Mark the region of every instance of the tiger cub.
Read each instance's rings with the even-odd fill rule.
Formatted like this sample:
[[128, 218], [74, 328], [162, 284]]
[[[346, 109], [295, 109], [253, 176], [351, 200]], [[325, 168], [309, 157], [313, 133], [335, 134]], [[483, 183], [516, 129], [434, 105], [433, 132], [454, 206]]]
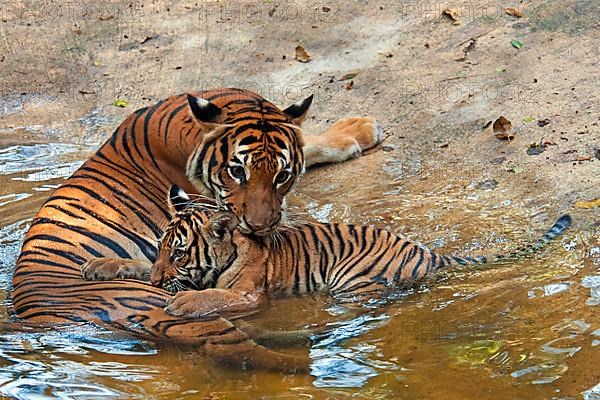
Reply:
[[112, 271], [91, 270], [83, 271], [86, 279], [134, 278], [147, 280], [149, 275], [152, 283], [176, 294], [167, 303], [166, 312], [176, 316], [199, 318], [231, 312], [244, 312], [258, 307], [266, 301], [268, 295], [325, 292], [337, 297], [356, 299], [377, 298], [401, 285], [408, 284], [430, 273], [446, 267], [461, 265], [473, 265], [519, 258], [541, 249], [548, 242], [564, 232], [571, 222], [570, 215], [563, 215], [555, 223], [536, 243], [507, 254], [476, 258], [440, 255], [421, 245], [383, 229], [355, 225], [313, 223], [296, 226], [292, 229], [280, 231], [269, 245], [235, 230], [239, 221], [234, 214], [224, 211], [215, 211], [193, 204], [185, 192], [174, 185], [170, 190], [168, 202], [172, 218], [159, 244], [159, 255], [152, 267], [147, 266], [132, 270], [124, 265]]

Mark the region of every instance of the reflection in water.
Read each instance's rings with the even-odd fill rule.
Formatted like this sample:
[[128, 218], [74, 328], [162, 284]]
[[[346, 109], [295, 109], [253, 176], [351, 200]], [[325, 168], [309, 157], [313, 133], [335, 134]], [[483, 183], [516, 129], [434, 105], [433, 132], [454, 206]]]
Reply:
[[[325, 328], [313, 337], [311, 349], [289, 349], [310, 354], [312, 376], [285, 376], [274, 372], [232, 370], [205, 358], [195, 349], [156, 345], [86, 325], [33, 330], [0, 324], [0, 395], [19, 399], [158, 398], [222, 399], [253, 398], [488, 398], [492, 387], [496, 398], [600, 398], [596, 361], [600, 343], [597, 308], [600, 303], [600, 248], [593, 232], [568, 232], [564, 238], [539, 256], [506, 265], [449, 271], [385, 303], [374, 302], [357, 314], [341, 306], [305, 298], [272, 301], [273, 307], [255, 318], [255, 323], [271, 324], [273, 329], [300, 329], [312, 326]], [[526, 205], [501, 182], [495, 187], [472, 185], [455, 171], [430, 174], [420, 159], [400, 162], [398, 158], [386, 157], [382, 174], [361, 177], [369, 168], [353, 168], [358, 177], [323, 184], [306, 178], [288, 201], [292, 220], [340, 221], [384, 226], [447, 252], [480, 252], [509, 249], [514, 242], [536, 235], [529, 223], [532, 216], [540, 218], [538, 226], [555, 216], [545, 193], [528, 192]], [[91, 148], [74, 144], [45, 143], [11, 145], [0, 150], [0, 279], [0, 319], [8, 321], [10, 281], [21, 240], [34, 214], [46, 196], [85, 159]]]
[[347, 341], [365, 334], [372, 330], [385, 325], [389, 318], [386, 314], [376, 315], [366, 314], [347, 321], [338, 321], [327, 324], [332, 329], [325, 334], [313, 337], [315, 344], [311, 347], [310, 356], [312, 361], [311, 368], [311, 374], [316, 377], [314, 385], [318, 387], [361, 387], [372, 377], [378, 375], [377, 370], [394, 369], [399, 368], [394, 364], [386, 361], [374, 359], [377, 357], [381, 359], [382, 355], [377, 346], [370, 344], [363, 339], [354, 345], [349, 346]]
[[148, 355], [155, 354], [157, 350], [148, 344], [136, 339], [116, 337], [114, 333], [104, 331], [89, 325], [79, 325], [55, 328], [38, 332], [5, 332], [0, 337], [0, 393], [6, 396], [23, 399], [40, 398], [87, 398], [99, 396], [106, 396], [110, 397], [121, 396], [129, 391], [122, 392], [110, 386], [97, 384], [98, 379], [105, 377], [115, 381], [136, 382], [151, 379], [157, 371], [151, 366], [106, 362], [90, 361], [104, 353], [114, 355]]
[[10, 287], [12, 277], [12, 273], [20, 250], [20, 243], [29, 226], [31, 220], [29, 219], [4, 226], [0, 226], [0, 290], [8, 290]]
[[[46, 181], [58, 178], [65, 178], [69, 176], [78, 168], [82, 161], [79, 157], [85, 147], [80, 145], [55, 143], [50, 143], [46, 144], [22, 145], [11, 146], [0, 150], [0, 175], [13, 175], [27, 173], [23, 176], [16, 176], [11, 179], [19, 181], [35, 182]], [[77, 158], [72, 160], [74, 154]]]

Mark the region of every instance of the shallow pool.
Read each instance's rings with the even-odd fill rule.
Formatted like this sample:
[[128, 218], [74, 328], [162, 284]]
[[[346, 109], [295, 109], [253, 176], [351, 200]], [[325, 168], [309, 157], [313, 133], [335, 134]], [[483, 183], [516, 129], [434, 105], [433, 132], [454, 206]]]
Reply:
[[[315, 329], [311, 345], [282, 351], [311, 353], [312, 376], [290, 376], [271, 372], [234, 370], [216, 365], [194, 349], [156, 344], [117, 334], [89, 325], [14, 329], [12, 325], [2, 325], [0, 332], [0, 396], [28, 399], [150, 398], [249, 399], [347, 398], [540, 399], [600, 398], [600, 317], [600, 248], [597, 231], [571, 230], [537, 256], [516, 263], [448, 271], [404, 292], [385, 304], [371, 304], [360, 310], [346, 309], [321, 296], [273, 301], [268, 310], [250, 319], [253, 324], [271, 330]], [[450, 169], [433, 169], [416, 156], [400, 159], [396, 152], [382, 152], [305, 177], [289, 201], [290, 218], [297, 220], [338, 221], [382, 225], [444, 251], [472, 254], [505, 251], [530, 241], [550, 226], [560, 210], [543, 192], [515, 192], [508, 182], [479, 181]], [[0, 153], [0, 319], [9, 322], [11, 276], [24, 232], [42, 202], [95, 148], [89, 145], [44, 142], [43, 137], [24, 144], [18, 131], [4, 140]]]

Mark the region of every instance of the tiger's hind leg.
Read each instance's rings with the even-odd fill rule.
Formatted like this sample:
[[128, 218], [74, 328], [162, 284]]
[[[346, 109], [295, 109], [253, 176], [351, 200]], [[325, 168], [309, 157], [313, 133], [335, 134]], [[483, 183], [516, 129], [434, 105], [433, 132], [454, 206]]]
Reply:
[[333, 124], [327, 131], [320, 135], [304, 135], [304, 153], [306, 166], [309, 167], [317, 164], [342, 162], [350, 159], [359, 157], [363, 152], [378, 145], [382, 140], [382, 129], [373, 118], [365, 117], [361, 118], [355, 117], [340, 120]]
[[107, 258], [94, 258], [81, 265], [81, 272], [84, 279], [92, 281], [103, 281], [121, 279], [133, 279], [146, 282], [150, 282], [150, 277], [152, 266], [150, 262], [141, 260], [129, 259]]
[[239, 320], [234, 320], [233, 322], [236, 327], [248, 335], [259, 344], [268, 347], [308, 347], [312, 344], [311, 337], [316, 334], [321, 332], [317, 329], [300, 329], [290, 330], [268, 329], [257, 326], [241, 319]]
[[268, 349], [250, 340], [247, 340], [242, 342], [233, 344], [223, 344], [207, 343], [204, 347], [208, 356], [216, 360], [221, 363], [243, 368], [259, 369], [280, 371], [286, 373], [296, 374], [301, 373], [308, 373], [310, 369], [310, 359], [308, 355], [302, 356], [298, 356], [282, 353]]

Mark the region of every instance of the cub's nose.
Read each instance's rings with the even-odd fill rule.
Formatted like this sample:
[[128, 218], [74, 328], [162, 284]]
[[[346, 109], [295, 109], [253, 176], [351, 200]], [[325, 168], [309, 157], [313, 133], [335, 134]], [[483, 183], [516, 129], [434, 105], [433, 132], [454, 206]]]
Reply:
[[160, 268], [156, 268], [156, 266], [153, 266], [150, 280], [152, 285], [157, 287], [161, 287], [163, 279], [162, 278], [162, 269]]
[[153, 286], [160, 287], [162, 284], [162, 279], [161, 277], [157, 278], [153, 277], [151, 279], [151, 283]]

